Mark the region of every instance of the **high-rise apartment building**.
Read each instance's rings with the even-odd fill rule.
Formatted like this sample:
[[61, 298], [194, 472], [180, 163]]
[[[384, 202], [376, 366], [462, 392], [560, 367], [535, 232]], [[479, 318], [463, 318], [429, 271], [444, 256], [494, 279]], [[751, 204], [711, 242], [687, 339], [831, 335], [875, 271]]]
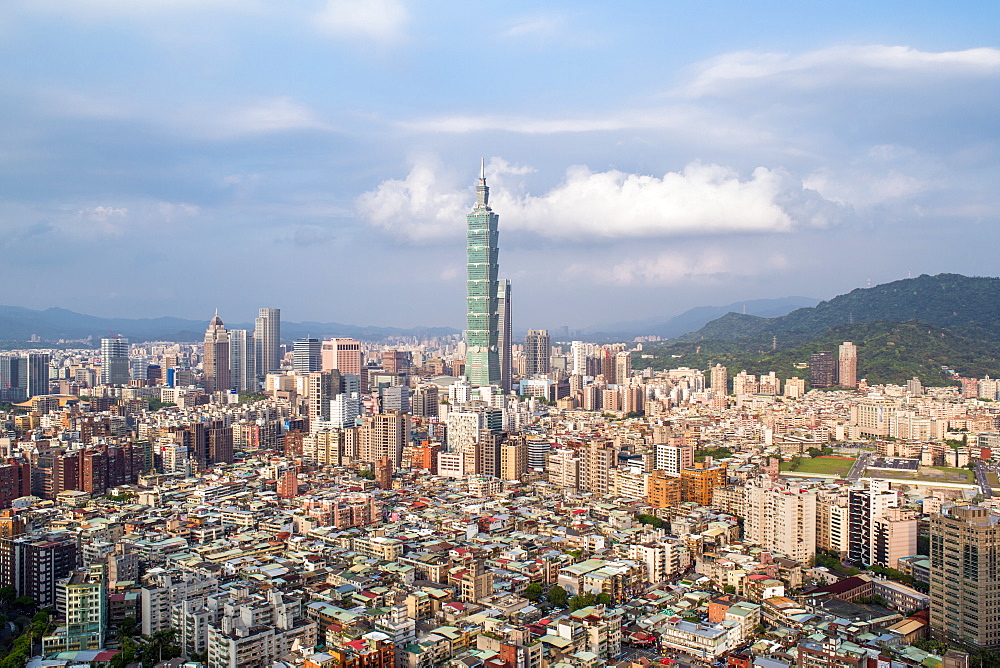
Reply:
[[19, 596], [30, 596], [39, 606], [56, 608], [56, 586], [58, 581], [66, 577], [77, 566], [79, 555], [76, 540], [69, 534], [26, 535], [9, 539], [0, 539], [0, 586], [13, 586]]
[[631, 377], [632, 367], [631, 353], [625, 351], [621, 351], [616, 354], [614, 358], [614, 377], [606, 379], [610, 382], [613, 382], [618, 385], [626, 385]]
[[820, 351], [809, 356], [810, 386], [818, 388], [833, 387], [837, 385], [838, 362], [831, 351]]
[[21, 356], [14, 354], [5, 354], [0, 356], [0, 401], [9, 402], [20, 402], [26, 399], [25, 394], [20, 385]]
[[710, 371], [710, 385], [712, 390], [717, 394], [728, 395], [728, 368], [720, 364], [716, 364]]
[[524, 349], [525, 359], [525, 375], [529, 377], [536, 374], [545, 374], [551, 372], [551, 340], [547, 330], [529, 330], [526, 336]]
[[475, 387], [501, 384], [501, 375], [499, 350], [498, 275], [498, 215], [488, 206], [489, 190], [486, 182], [484, 165], [476, 189], [477, 200], [474, 209], [467, 216], [467, 301], [466, 360], [465, 375], [471, 385]]
[[513, 350], [511, 312], [511, 294], [510, 281], [505, 279], [499, 281], [499, 285], [497, 297], [498, 309], [498, 352], [500, 371], [500, 386], [504, 393], [509, 393], [512, 387], [513, 377]]
[[255, 322], [254, 340], [256, 344], [258, 375], [262, 376], [280, 370], [281, 365], [280, 344], [280, 309], [272, 308], [261, 308]]
[[338, 370], [343, 374], [361, 374], [363, 357], [360, 342], [354, 339], [346, 338], [334, 338], [323, 341], [321, 348], [321, 359], [322, 371]]
[[209, 393], [228, 390], [231, 384], [229, 341], [229, 335], [217, 312], [210, 322], [204, 338], [203, 372], [205, 390]]
[[373, 464], [383, 457], [387, 457], [394, 467], [399, 467], [402, 459], [403, 446], [409, 442], [410, 428], [409, 416], [399, 412], [390, 412], [369, 417], [359, 429], [359, 460]]
[[745, 540], [772, 552], [776, 552], [804, 564], [810, 564], [815, 554], [817, 538], [817, 496], [815, 492], [793, 484], [787, 486], [773, 485], [766, 477], [758, 483], [745, 486], [745, 519], [744, 524]]
[[932, 631], [950, 642], [982, 648], [994, 648], [1000, 646], [1000, 516], [987, 508], [975, 506], [952, 506], [930, 519], [930, 620]]
[[851, 342], [844, 342], [839, 348], [838, 363], [839, 361], [839, 386], [853, 388], [857, 387], [857, 347]]
[[259, 386], [258, 381], [256, 357], [256, 347], [252, 332], [248, 330], [229, 330], [229, 347], [231, 383], [230, 387], [238, 392], [255, 392]]
[[293, 346], [293, 370], [297, 373], [309, 373], [318, 372], [322, 370], [321, 357], [321, 345], [319, 340], [315, 338], [301, 338], [294, 341]]
[[129, 340], [121, 337], [101, 338], [101, 366], [100, 383], [106, 385], [127, 385], [130, 379], [129, 356]]

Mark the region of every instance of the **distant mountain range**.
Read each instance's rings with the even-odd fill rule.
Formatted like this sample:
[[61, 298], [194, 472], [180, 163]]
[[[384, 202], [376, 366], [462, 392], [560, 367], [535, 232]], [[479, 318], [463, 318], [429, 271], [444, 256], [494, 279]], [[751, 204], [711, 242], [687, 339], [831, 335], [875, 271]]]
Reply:
[[[114, 334], [120, 334], [134, 341], [159, 340], [185, 342], [197, 341], [203, 339], [208, 320], [193, 320], [170, 317], [136, 319], [118, 318], [105, 318], [82, 314], [60, 308], [36, 310], [13, 306], [0, 306], [0, 340], [15, 341], [27, 341], [34, 335], [46, 341], [85, 339], [90, 336], [95, 340]], [[459, 334], [460, 330], [444, 327], [428, 327], [404, 328], [368, 326], [364, 327], [334, 323], [306, 322], [281, 322], [282, 338], [288, 340], [309, 336], [319, 338], [341, 336], [371, 341], [394, 336], [443, 336]], [[227, 323], [227, 329], [253, 329], [253, 323]]]
[[731, 312], [671, 341], [644, 347], [643, 355], [652, 355], [635, 363], [661, 368], [684, 366], [706, 369], [718, 362], [729, 368], [731, 374], [745, 368], [750, 373], [777, 372], [780, 377], [808, 375], [808, 369], [797, 369], [794, 364], [807, 362], [810, 354], [823, 350], [836, 352], [838, 343], [849, 340], [858, 345], [858, 375], [874, 383], [902, 383], [916, 374], [929, 384], [953, 383], [952, 372], [967, 376], [1000, 375], [1000, 330], [995, 326], [1000, 315], [1000, 279], [941, 274], [936, 276], [925, 275], [853, 291], [808, 308], [800, 308], [782, 316], [768, 318]]
[[690, 309], [678, 315], [665, 319], [663, 315], [639, 320], [595, 325], [584, 330], [588, 337], [607, 337], [615, 335], [631, 338], [637, 336], [654, 335], [666, 338], [673, 338], [698, 329], [717, 318], [731, 312], [767, 318], [785, 315], [798, 308], [815, 306], [820, 300], [813, 298], [796, 296], [782, 298], [749, 300], [737, 302], [722, 306], [703, 306]]

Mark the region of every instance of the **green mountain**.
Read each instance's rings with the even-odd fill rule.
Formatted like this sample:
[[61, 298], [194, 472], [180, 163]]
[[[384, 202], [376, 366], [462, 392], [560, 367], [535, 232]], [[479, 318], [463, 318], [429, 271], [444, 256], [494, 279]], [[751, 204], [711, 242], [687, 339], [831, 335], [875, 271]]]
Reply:
[[971, 337], [1000, 342], [1000, 328], [995, 327], [1000, 315], [1000, 279], [949, 274], [940, 274], [935, 276], [923, 275], [863, 289], [856, 289], [810, 308], [800, 308], [784, 316], [769, 318], [729, 313], [708, 323], [699, 330], [680, 337], [676, 341], [695, 341], [714, 340], [739, 341], [762, 347], [771, 348], [775, 336], [779, 346], [793, 346], [808, 342], [834, 327], [851, 323], [919, 321]]
[[633, 363], [636, 368], [651, 367], [658, 370], [686, 366], [705, 370], [718, 363], [727, 367], [731, 376], [743, 370], [756, 375], [773, 371], [783, 380], [794, 376], [808, 379], [808, 368], [797, 368], [796, 364], [807, 363], [810, 354], [824, 350], [835, 351], [843, 341], [853, 341], [858, 347], [858, 377], [867, 379], [870, 384], [903, 384], [916, 375], [927, 385], [946, 385], [955, 383], [949, 370], [964, 376], [1000, 376], [1000, 342], [954, 331], [915, 321], [903, 322], [873, 322], [833, 327], [802, 344], [772, 350], [769, 344], [766, 348], [728, 340], [675, 341], [646, 345], [641, 353], [637, 353]]

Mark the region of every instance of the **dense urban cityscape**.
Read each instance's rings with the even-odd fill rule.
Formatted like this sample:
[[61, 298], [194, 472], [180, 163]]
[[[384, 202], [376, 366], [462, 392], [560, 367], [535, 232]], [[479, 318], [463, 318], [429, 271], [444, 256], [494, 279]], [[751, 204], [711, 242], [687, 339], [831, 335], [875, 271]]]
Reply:
[[135, 342], [111, 333], [98, 349], [42, 348], [0, 354], [3, 437], [0, 452], [0, 602], [6, 622], [3, 666], [374, 667], [535, 668], [660, 665], [789, 668], [967, 667], [994, 660], [983, 651], [999, 645], [1000, 536], [993, 455], [1000, 447], [1000, 380], [957, 376], [950, 386], [870, 385], [856, 371], [866, 351], [850, 342], [802, 359], [800, 376], [755, 375], [727, 367], [651, 369], [641, 340], [606, 344], [560, 339], [539, 328], [514, 341], [517, 286], [499, 276], [499, 215], [492, 210], [483, 166], [467, 223], [467, 329], [464, 336], [388, 341], [282, 339], [280, 307], [261, 308], [253, 330], [228, 329], [218, 311], [208, 322], [203, 343]]

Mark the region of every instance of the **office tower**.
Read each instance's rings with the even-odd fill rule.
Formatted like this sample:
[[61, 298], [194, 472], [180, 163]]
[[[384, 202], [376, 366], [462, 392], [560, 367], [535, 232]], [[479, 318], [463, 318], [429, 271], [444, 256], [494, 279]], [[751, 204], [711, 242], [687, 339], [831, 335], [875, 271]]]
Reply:
[[301, 338], [294, 341], [293, 346], [293, 370], [297, 373], [304, 373], [320, 372], [322, 369], [321, 358], [321, 345], [319, 340], [315, 338]]
[[844, 342], [839, 348], [839, 386], [853, 388], [857, 387], [857, 347], [851, 342]]
[[19, 596], [30, 596], [39, 607], [56, 607], [56, 586], [58, 581], [68, 576], [78, 563], [78, 550], [77, 543], [73, 536], [68, 534], [29, 535], [8, 539], [0, 539], [0, 586], [13, 586]]
[[256, 348], [252, 332], [248, 330], [230, 330], [229, 335], [229, 352], [230, 360], [231, 388], [239, 392], [256, 392], [259, 386], [257, 378]]
[[810, 564], [815, 555], [817, 522], [817, 497], [815, 492], [802, 488], [796, 484], [785, 486], [773, 485], [766, 477], [757, 483], [745, 486], [744, 521], [745, 540], [757, 545], [770, 552], [775, 552], [804, 564]]
[[498, 307], [498, 353], [500, 369], [500, 386], [504, 393], [509, 393], [512, 387], [513, 369], [513, 345], [512, 338], [510, 281], [505, 279], [499, 282], [497, 298]]
[[728, 369], [720, 364], [717, 364], [710, 369], [710, 385], [712, 390], [718, 394], [728, 395]]
[[501, 382], [499, 353], [498, 276], [498, 216], [488, 205], [489, 191], [485, 177], [484, 163], [476, 190], [477, 200], [474, 209], [467, 216], [467, 299], [466, 362], [465, 375], [473, 387], [497, 385]]
[[341, 390], [341, 374], [337, 371], [329, 372], [313, 372], [308, 375], [308, 416], [311, 421], [330, 421], [331, 402]]
[[101, 370], [100, 383], [106, 385], [128, 385], [130, 373], [129, 366], [129, 340], [121, 337], [101, 338]]
[[259, 377], [270, 373], [279, 371], [281, 366], [280, 343], [280, 309], [270, 308], [261, 308], [255, 322], [254, 340], [256, 345], [258, 372]]
[[382, 367], [385, 372], [392, 374], [405, 374], [412, 364], [412, 357], [410, 352], [399, 350], [391, 349], [382, 351]]
[[203, 369], [205, 390], [210, 393], [229, 390], [231, 382], [230, 363], [229, 336], [222, 321], [217, 312], [209, 324], [204, 340]]
[[838, 365], [836, 359], [831, 351], [820, 351], [809, 356], [809, 366], [810, 374], [809, 381], [811, 386], [818, 388], [833, 387], [837, 385], [837, 377]]
[[547, 330], [529, 330], [525, 339], [525, 375], [529, 377], [536, 374], [545, 374], [551, 372], [551, 340]]
[[975, 506], [952, 506], [930, 519], [930, 624], [935, 635], [950, 642], [982, 648], [994, 648], [1000, 645], [1000, 608], [996, 603], [997, 591], [1000, 585], [1000, 516], [987, 508]]
[[[20, 386], [24, 391], [27, 398], [49, 394], [50, 355], [46, 353], [38, 353], [30, 352], [22, 355], [20, 360], [19, 379]], [[126, 342], [126, 353], [124, 375], [125, 379], [123, 384], [129, 384], [129, 374]]]
[[321, 371], [337, 370], [344, 374], [353, 374], [360, 375], [362, 368], [362, 354], [360, 342], [354, 339], [346, 338], [334, 338], [323, 341], [321, 348]]
[[405, 413], [411, 413], [411, 394], [408, 386], [398, 385], [383, 388], [379, 392], [381, 400], [381, 408], [383, 412], [394, 411], [399, 411]]
[[0, 401], [11, 402], [20, 402], [26, 400], [25, 393], [20, 384], [20, 377], [21, 359], [19, 355], [13, 354], [0, 355]]
[[355, 374], [340, 374], [340, 391], [330, 402], [330, 414], [329, 419], [334, 426], [343, 427], [353, 427], [361, 413], [360, 394], [360, 377]]

